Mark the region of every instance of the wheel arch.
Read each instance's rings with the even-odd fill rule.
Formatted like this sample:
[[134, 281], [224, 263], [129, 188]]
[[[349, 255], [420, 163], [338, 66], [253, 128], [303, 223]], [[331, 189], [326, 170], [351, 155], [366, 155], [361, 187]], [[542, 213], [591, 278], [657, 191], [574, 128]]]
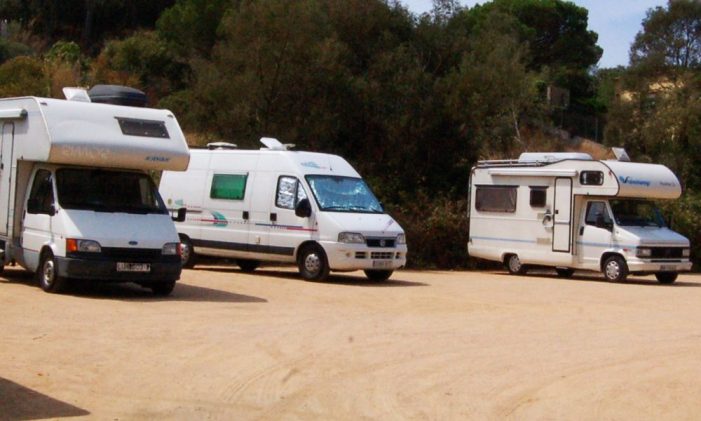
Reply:
[[614, 251], [606, 251], [601, 255], [599, 268], [600, 266], [600, 271], [603, 272], [604, 270], [604, 264], [606, 260], [613, 256], [617, 256], [620, 257], [627, 265], [627, 261], [625, 258], [620, 252]]
[[300, 251], [309, 246], [316, 246], [320, 247], [326, 254], [326, 251], [322, 245], [318, 242], [314, 240], [306, 240], [298, 245], [295, 250], [294, 253], [294, 258], [297, 263], [299, 261]]

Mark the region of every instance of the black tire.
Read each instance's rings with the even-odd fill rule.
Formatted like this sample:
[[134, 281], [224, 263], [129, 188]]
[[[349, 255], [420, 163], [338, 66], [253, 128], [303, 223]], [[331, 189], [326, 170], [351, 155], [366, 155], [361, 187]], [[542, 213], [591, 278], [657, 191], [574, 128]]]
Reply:
[[628, 269], [627, 265], [625, 261], [620, 255], [614, 255], [607, 258], [604, 263], [602, 269], [604, 275], [606, 280], [614, 282], [624, 282], [628, 275]]
[[655, 276], [659, 283], [666, 284], [671, 284], [675, 282], [678, 276], [678, 273], [674, 272], [656, 272]]
[[180, 235], [181, 247], [181, 254], [182, 264], [183, 268], [193, 268], [196, 262], [196, 255], [191, 240], [186, 235]]
[[298, 256], [298, 266], [300, 274], [305, 280], [316, 281], [323, 281], [327, 279], [330, 271], [327, 258], [323, 249], [319, 245], [314, 244], [303, 247]]
[[162, 282], [151, 284], [149, 286], [155, 296], [166, 296], [170, 295], [174, 288], [176, 283], [175, 281], [168, 281], [166, 282]]
[[366, 277], [370, 280], [379, 282], [388, 280], [391, 276], [393, 274], [393, 270], [364, 270]]
[[570, 278], [572, 277], [574, 273], [574, 269], [568, 268], [555, 268], [556, 272], [559, 277], [566, 278]]
[[58, 293], [65, 289], [67, 282], [66, 278], [58, 276], [58, 266], [55, 258], [51, 251], [44, 251], [41, 256], [39, 266], [36, 272], [36, 278], [39, 285], [45, 292]]
[[527, 266], [521, 263], [519, 257], [515, 254], [510, 254], [505, 257], [504, 265], [510, 274], [515, 275], [525, 275], [527, 272]]
[[238, 259], [237, 258], [236, 263], [243, 272], [249, 273], [253, 272], [259, 267], [260, 263], [261, 262], [256, 260], [242, 259]]

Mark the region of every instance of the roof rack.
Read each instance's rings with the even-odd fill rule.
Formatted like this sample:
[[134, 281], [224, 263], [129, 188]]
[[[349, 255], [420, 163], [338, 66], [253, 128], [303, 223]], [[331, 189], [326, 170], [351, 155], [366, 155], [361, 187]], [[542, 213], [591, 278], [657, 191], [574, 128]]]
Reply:
[[236, 149], [237, 145], [232, 143], [226, 142], [210, 142], [212, 143], [207, 143], [206, 147], [210, 150], [219, 150]]

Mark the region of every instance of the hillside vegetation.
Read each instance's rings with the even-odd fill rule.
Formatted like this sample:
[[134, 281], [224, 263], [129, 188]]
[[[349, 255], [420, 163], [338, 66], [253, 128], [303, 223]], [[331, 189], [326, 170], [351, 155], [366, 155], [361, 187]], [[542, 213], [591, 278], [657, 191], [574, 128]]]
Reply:
[[[597, 45], [597, 34], [588, 29], [588, 10], [564, 0], [496, 0], [467, 9], [452, 0], [436, 0], [432, 12], [416, 17], [398, 2], [377, 0], [164, 0], [144, 2], [117, 0], [69, 0], [58, 2], [8, 0], [0, 3], [0, 17], [5, 19], [0, 40], [0, 96], [31, 95], [61, 97], [61, 87], [110, 83], [134, 86], [148, 92], [151, 105], [173, 109], [193, 146], [216, 140], [232, 141], [243, 147], [257, 147], [260, 136], [277, 137], [302, 149], [337, 153], [347, 158], [367, 179], [388, 210], [407, 229], [411, 266], [453, 268], [473, 265], [466, 255], [467, 230], [466, 199], [470, 167], [480, 158], [514, 158], [521, 152], [599, 148], [577, 136], [588, 137], [603, 144], [626, 147], [633, 160], [660, 162], [672, 168], [686, 186], [682, 200], [664, 205], [676, 228], [691, 239], [697, 263], [701, 257], [701, 152], [701, 3], [693, 0], [671, 1], [668, 6], [650, 10], [631, 50], [631, 65], [625, 68], [596, 69], [602, 50]], [[548, 98], [547, 92], [563, 92], [567, 95]]]

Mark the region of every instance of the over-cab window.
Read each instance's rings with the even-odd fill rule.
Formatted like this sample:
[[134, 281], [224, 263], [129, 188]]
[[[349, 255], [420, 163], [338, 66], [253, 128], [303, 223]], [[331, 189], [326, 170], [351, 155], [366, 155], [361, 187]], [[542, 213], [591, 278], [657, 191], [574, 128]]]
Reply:
[[580, 184], [585, 185], [602, 185], [604, 180], [603, 172], [599, 171], [583, 171], [580, 175]]
[[247, 174], [214, 174], [210, 192], [210, 197], [214, 199], [235, 200], [243, 200], [245, 193]]
[[27, 212], [31, 214], [50, 214], [54, 199], [52, 183], [52, 175], [50, 171], [46, 170], [38, 170], [36, 173], [29, 196], [27, 206]]
[[279, 176], [276, 197], [276, 206], [280, 208], [289, 209], [295, 209], [297, 203], [303, 199], [307, 198], [307, 194], [299, 181], [296, 177], [288, 176]]
[[477, 186], [475, 201], [475, 206], [478, 211], [497, 212], [503, 212], [512, 213], [516, 211], [517, 191], [517, 187], [513, 186]]
[[546, 205], [547, 191], [547, 187], [530, 187], [530, 207], [545, 207]]
[[124, 135], [161, 138], [170, 138], [165, 124], [165, 122], [156, 120], [148, 120], [120, 117], [115, 117], [119, 124], [121, 130]]

